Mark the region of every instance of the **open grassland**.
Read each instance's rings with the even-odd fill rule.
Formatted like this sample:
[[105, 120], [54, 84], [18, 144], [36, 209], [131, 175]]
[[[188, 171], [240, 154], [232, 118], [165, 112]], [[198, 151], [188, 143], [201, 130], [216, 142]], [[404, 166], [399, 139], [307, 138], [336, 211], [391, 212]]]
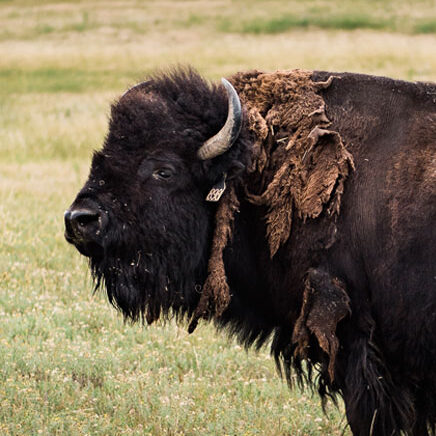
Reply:
[[86, 177], [91, 153], [104, 139], [110, 101], [146, 74], [170, 64], [190, 63], [212, 80], [242, 69], [257, 68], [267, 70], [297, 68], [359, 71], [411, 80], [436, 80], [436, 2], [428, 1], [384, 1], [228, 1], [48, 1], [0, 0], [0, 435], [144, 435], [341, 435], [344, 429], [343, 411], [330, 405], [323, 416], [317, 397], [297, 390], [290, 391], [278, 377], [267, 351], [247, 352], [204, 324], [190, 337], [183, 326], [170, 325], [146, 327], [126, 325], [100, 294], [94, 295], [84, 260], [64, 242], [62, 215]]

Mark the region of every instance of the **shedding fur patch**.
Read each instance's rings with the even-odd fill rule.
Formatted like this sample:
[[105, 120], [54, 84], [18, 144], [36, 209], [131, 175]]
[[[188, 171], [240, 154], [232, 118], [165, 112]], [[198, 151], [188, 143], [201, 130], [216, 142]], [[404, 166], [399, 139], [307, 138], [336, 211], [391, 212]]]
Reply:
[[271, 258], [275, 255], [279, 248], [289, 239], [293, 220], [296, 216], [304, 221], [308, 218], [317, 218], [324, 210], [329, 216], [339, 214], [341, 197], [343, 193], [345, 180], [354, 166], [352, 156], [346, 149], [338, 132], [326, 129], [330, 124], [325, 111], [325, 104], [318, 91], [331, 85], [333, 77], [325, 82], [312, 82], [310, 71], [295, 70], [283, 72], [267, 73], [256, 72], [236, 74], [231, 80], [248, 112], [249, 129], [253, 131], [258, 139], [255, 145], [255, 151], [257, 158], [251, 171], [258, 174], [262, 179], [263, 191], [259, 194], [248, 194], [249, 200], [255, 204], [266, 206], [268, 211], [266, 218], [268, 239]]
[[[324, 101], [318, 92], [330, 85], [334, 77], [330, 77], [326, 82], [312, 82], [310, 71], [294, 70], [269, 73], [255, 71], [236, 74], [229, 79], [237, 91], [245, 110], [246, 123], [256, 139], [253, 145], [253, 164], [248, 170], [260, 189], [255, 193], [246, 192], [247, 199], [254, 204], [266, 206], [266, 233], [271, 259], [290, 237], [293, 220], [297, 218], [304, 220], [317, 218], [323, 211], [329, 216], [338, 215], [345, 182], [354, 166], [351, 154], [346, 150], [339, 133], [328, 129], [331, 124], [326, 114]], [[234, 189], [230, 189], [221, 200], [216, 213], [216, 224], [209, 263], [209, 274], [204, 286], [200, 301], [189, 326], [190, 333], [194, 330], [200, 318], [207, 318], [212, 314], [218, 318], [230, 302], [230, 295], [223, 262], [223, 252], [232, 235], [231, 226], [234, 220], [234, 214], [239, 205]], [[323, 349], [335, 347], [335, 342], [327, 344], [317, 335]], [[331, 356], [334, 363], [335, 350]]]
[[188, 327], [189, 334], [194, 331], [200, 318], [208, 318], [210, 312], [213, 312], [216, 317], [219, 317], [227, 307], [230, 301], [230, 294], [225, 271], [223, 256], [223, 251], [232, 237], [232, 226], [234, 219], [234, 215], [239, 207], [239, 201], [232, 186], [224, 194], [218, 206], [215, 219], [215, 227], [211, 252], [208, 264], [208, 276], [203, 286], [202, 293], [197, 307]]
[[295, 354], [306, 358], [311, 333], [314, 334], [321, 348], [329, 357], [328, 373], [331, 381], [333, 382], [336, 356], [339, 348], [339, 342], [335, 334], [337, 325], [344, 317], [350, 313], [349, 298], [345, 290], [345, 286], [339, 279], [331, 278], [329, 274], [319, 270], [311, 269], [308, 273], [303, 299], [303, 303], [300, 315], [294, 327], [292, 341], [296, 345]]

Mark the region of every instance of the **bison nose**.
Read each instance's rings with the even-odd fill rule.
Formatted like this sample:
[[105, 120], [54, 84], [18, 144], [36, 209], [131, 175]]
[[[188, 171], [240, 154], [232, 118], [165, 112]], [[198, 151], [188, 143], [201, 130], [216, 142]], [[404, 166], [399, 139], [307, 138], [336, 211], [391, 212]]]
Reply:
[[73, 239], [71, 240], [94, 238], [99, 235], [102, 224], [101, 216], [99, 212], [91, 209], [71, 209], [73, 210], [68, 210], [64, 213], [64, 217], [67, 239]]

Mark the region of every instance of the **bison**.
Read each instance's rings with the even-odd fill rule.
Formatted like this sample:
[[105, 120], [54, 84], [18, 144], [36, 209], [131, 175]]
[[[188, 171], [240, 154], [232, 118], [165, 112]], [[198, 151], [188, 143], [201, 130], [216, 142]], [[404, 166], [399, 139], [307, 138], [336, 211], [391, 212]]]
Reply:
[[109, 127], [102, 149], [94, 154], [88, 179], [65, 215], [66, 239], [87, 257], [97, 287], [105, 288], [110, 302], [130, 320], [152, 322], [161, 317], [188, 321], [191, 333], [201, 319], [210, 320], [248, 346], [262, 347], [268, 340], [278, 366], [290, 383], [291, 374], [317, 388], [323, 401], [340, 395], [344, 400], [348, 422], [354, 435], [427, 435], [436, 431], [436, 84], [413, 83], [368, 75], [297, 70], [268, 73], [259, 71], [239, 72], [218, 84], [208, 82], [191, 68], [177, 68], [157, 74], [127, 91], [112, 105]]

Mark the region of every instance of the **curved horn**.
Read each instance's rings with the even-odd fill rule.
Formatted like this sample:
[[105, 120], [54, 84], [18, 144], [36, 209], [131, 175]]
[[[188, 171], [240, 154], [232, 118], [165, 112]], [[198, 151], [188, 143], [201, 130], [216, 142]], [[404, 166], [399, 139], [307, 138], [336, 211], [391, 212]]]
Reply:
[[202, 160], [212, 159], [222, 154], [232, 146], [238, 137], [242, 126], [242, 112], [240, 100], [238, 94], [230, 82], [223, 78], [221, 80], [226, 90], [228, 97], [228, 114], [226, 122], [219, 132], [205, 142], [199, 149], [197, 153], [198, 158]]

